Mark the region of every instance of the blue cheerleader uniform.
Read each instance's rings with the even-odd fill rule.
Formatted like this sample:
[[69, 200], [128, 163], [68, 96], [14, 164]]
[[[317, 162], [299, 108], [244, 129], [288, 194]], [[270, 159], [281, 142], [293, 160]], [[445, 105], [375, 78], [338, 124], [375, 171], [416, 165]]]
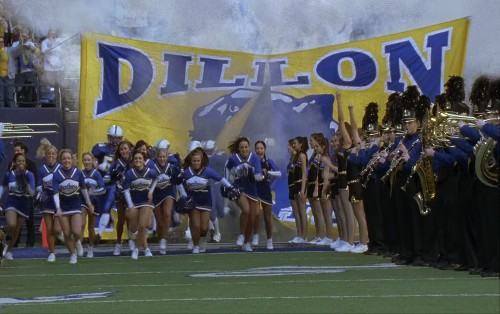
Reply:
[[220, 181], [224, 178], [210, 167], [206, 167], [199, 170], [200, 171], [195, 171], [189, 168], [184, 171], [184, 181], [183, 183], [187, 194], [193, 198], [195, 204], [195, 208], [200, 210], [211, 211], [212, 209], [212, 204], [210, 184], [210, 179], [216, 181]]
[[73, 167], [66, 171], [62, 166], [56, 171], [54, 172], [53, 181], [52, 180], [53, 186], [54, 198], [58, 196], [60, 201], [60, 205], [63, 215], [81, 214], [81, 209], [82, 205], [81, 198], [81, 188], [85, 189], [85, 182], [83, 173], [80, 169]]
[[226, 169], [227, 173], [233, 173], [235, 177], [233, 185], [239, 189], [246, 196], [251, 199], [256, 201], [259, 199], [256, 182], [255, 176], [262, 176], [261, 165], [260, 161], [257, 155], [251, 152], [247, 158], [243, 158], [239, 153], [234, 154], [231, 156], [226, 164]]
[[[269, 205], [273, 205], [271, 187], [270, 178], [271, 177], [267, 176], [261, 181], [256, 182], [258, 197], [261, 202]], [[261, 168], [269, 171], [279, 171], [279, 170], [275, 163], [272, 159], [266, 157], [261, 159], [260, 158]]]
[[[90, 193], [91, 191], [93, 195], [89, 195], [90, 199], [96, 208], [93, 214], [97, 216], [100, 214], [99, 210], [96, 206], [98, 197], [99, 196], [105, 193], [105, 191], [103, 179], [100, 173], [97, 169], [93, 169], [89, 170], [82, 169], [83, 174], [84, 176], [85, 186]], [[88, 209], [88, 207], [85, 202], [82, 196], [82, 206]]]
[[47, 214], [55, 214], [56, 208], [54, 201], [53, 194], [54, 196], [53, 188], [53, 184], [52, 184], [54, 172], [56, 172], [62, 166], [58, 163], [51, 166], [46, 164], [39, 168], [39, 172], [37, 186], [41, 190], [44, 195], [45, 200], [43, 204], [43, 208], [40, 213]]
[[[14, 211], [18, 214], [28, 219], [29, 214], [30, 200], [31, 194], [30, 196], [29, 190], [34, 191], [35, 189], [34, 176], [32, 172], [25, 170], [23, 172], [19, 172], [15, 170], [13, 170], [6, 173], [3, 179], [2, 185], [2, 193], [0, 193], [0, 199], [3, 193], [3, 189], [8, 190], [8, 195], [5, 201], [4, 205], [5, 211]], [[25, 176], [26, 185], [19, 185], [16, 180], [16, 176]]]
[[127, 171], [123, 185], [124, 194], [126, 199], [129, 192], [130, 196], [131, 205], [127, 200], [127, 205], [131, 208], [145, 207], [149, 207], [153, 208], [154, 204], [148, 203], [148, 194], [152, 188], [156, 185], [156, 179], [158, 174], [155, 170], [145, 166], [142, 170], [138, 170], [134, 168]]
[[162, 166], [156, 162], [154, 164], [152, 168], [158, 173], [157, 182], [155, 189], [153, 193], [153, 202], [155, 207], [160, 205], [165, 199], [170, 198], [176, 200], [176, 190], [170, 181], [170, 177], [167, 173], [171, 167], [175, 167], [175, 165], [170, 163], [167, 158], [167, 162], [165, 166]]

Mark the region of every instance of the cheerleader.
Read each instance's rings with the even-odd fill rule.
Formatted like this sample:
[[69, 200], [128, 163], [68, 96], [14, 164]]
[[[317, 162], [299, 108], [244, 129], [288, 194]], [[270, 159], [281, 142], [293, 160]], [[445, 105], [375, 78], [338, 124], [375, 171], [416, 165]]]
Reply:
[[169, 155], [168, 150], [168, 145], [164, 148], [157, 148], [156, 157], [153, 168], [158, 174], [157, 183], [153, 195], [153, 203], [155, 207], [153, 211], [157, 222], [157, 233], [160, 240], [159, 243], [160, 254], [166, 254], [167, 246], [167, 241], [168, 231], [171, 224], [172, 216], [172, 211], [177, 193], [175, 186], [171, 181], [170, 175], [175, 167], [180, 167], [180, 157], [177, 155]]
[[[232, 191], [233, 188], [228, 180], [224, 178], [208, 165], [209, 161], [208, 156], [201, 147], [197, 147], [189, 152], [184, 161], [182, 167], [184, 169], [183, 176], [183, 185], [187, 194], [194, 202], [194, 208], [188, 213], [189, 217], [189, 225], [193, 246], [192, 253], [197, 254], [205, 251], [205, 238], [208, 231], [211, 209], [212, 211], [212, 204], [210, 184], [210, 179], [220, 183]], [[183, 189], [180, 189], [181, 195], [184, 194]]]
[[232, 171], [234, 175], [234, 185], [241, 190], [242, 194], [237, 203], [242, 212], [240, 216], [240, 234], [237, 240], [236, 244], [242, 247], [243, 251], [251, 252], [252, 250], [250, 243], [253, 232], [253, 226], [258, 207], [258, 198], [256, 181], [261, 181], [263, 178], [260, 161], [256, 154], [250, 151], [250, 140], [246, 137], [240, 137], [230, 144], [228, 148], [231, 154], [232, 154], [226, 164], [226, 179]]
[[295, 152], [293, 148], [293, 144], [294, 138], [288, 140], [288, 151], [290, 155], [290, 159], [287, 165], [287, 171], [288, 193], [289, 199], [293, 214], [295, 218], [294, 220], [296, 225], [297, 236], [287, 242], [292, 243], [297, 243], [302, 238], [301, 227], [298, 210], [297, 204], [295, 200], [295, 196], [296, 192], [295, 189], [296, 185], [294, 183], [294, 164], [293, 162], [295, 158]]
[[[115, 153], [114, 160], [110, 167], [106, 177], [109, 183], [106, 187], [106, 189], [112, 188], [114, 193], [113, 204], [107, 204], [99, 209], [103, 210], [100, 216], [98, 232], [100, 236], [108, 224], [110, 217], [109, 209], [112, 207], [116, 209], [118, 218], [115, 225], [116, 231], [116, 242], [113, 255], [118, 256], [121, 254], [122, 244], [122, 239], [124, 226], [127, 221], [126, 213], [126, 205], [123, 192], [123, 186], [126, 172], [128, 171], [130, 167], [131, 151], [133, 147], [132, 143], [126, 140], [120, 142]], [[129, 233], [129, 247], [132, 252], [135, 247], [135, 242], [131, 239], [131, 235]]]
[[[89, 152], [82, 153], [82, 162], [84, 166], [82, 170], [84, 176], [85, 184], [91, 200], [95, 207], [96, 201], [95, 196], [102, 195], [106, 192], [104, 185], [103, 179], [99, 172], [95, 167], [95, 157]], [[77, 252], [78, 256], [83, 256], [83, 249], [81, 243], [87, 218], [88, 217], [88, 241], [87, 258], [93, 258], [93, 250], [95, 234], [95, 216], [99, 215], [98, 211], [91, 212], [89, 208], [84, 204], [82, 207], [82, 228], [80, 240], [77, 243]]]
[[[271, 187], [270, 179], [281, 177], [281, 173], [273, 160], [266, 156], [266, 145], [264, 141], [257, 141], [254, 146], [256, 153], [260, 160], [263, 176], [264, 174], [264, 180], [256, 182], [259, 200], [264, 217], [264, 220], [267, 238], [266, 247], [269, 251], [273, 249], [272, 234], [272, 204], [273, 206]], [[255, 219], [253, 231], [252, 245], [258, 245], [259, 237], [259, 227], [260, 223], [259, 214], [260, 209], [259, 208]]]
[[321, 228], [319, 234], [320, 239], [313, 244], [324, 246], [330, 246], [332, 242], [333, 234], [332, 207], [328, 195], [330, 194], [328, 180], [325, 180], [329, 171], [328, 167], [325, 167], [325, 162], [329, 162], [329, 146], [328, 139], [321, 133], [313, 133], [311, 137], [312, 146], [314, 150], [313, 161], [310, 166], [310, 172], [316, 173], [315, 176], [307, 175], [314, 180], [308, 181], [307, 194], [311, 205], [314, 204], [317, 208], [318, 223]]
[[[129, 223], [129, 230], [133, 236], [137, 231], [137, 238], [138, 244], [144, 251], [144, 256], [149, 257], [153, 255], [148, 247], [147, 238], [147, 227], [150, 223], [152, 218], [152, 211], [154, 207], [153, 202], [153, 194], [157, 181], [158, 173], [153, 169], [146, 167], [146, 154], [140, 151], [135, 151], [132, 156], [133, 160], [133, 167], [126, 173], [123, 187], [125, 199], [127, 204], [127, 215]], [[137, 261], [139, 253], [138, 247], [135, 247], [132, 251], [131, 258]]]
[[41, 144], [36, 153], [37, 158], [44, 158], [45, 162], [39, 169], [38, 173], [37, 192], [36, 198], [38, 203], [40, 203], [40, 212], [43, 216], [46, 227], [46, 239], [48, 244], [49, 254], [47, 261], [50, 262], [55, 262], [56, 258], [55, 251], [55, 234], [60, 234], [63, 243], [64, 238], [59, 221], [55, 216], [56, 208], [53, 197], [54, 193], [53, 192], [52, 181], [54, 172], [58, 170], [61, 166], [57, 161], [57, 157], [58, 151], [56, 147], [51, 144], [46, 138], [41, 140]]
[[365, 143], [361, 142], [361, 138], [359, 134], [352, 104], [349, 104], [348, 108], [350, 115], [351, 127], [352, 141], [354, 144], [350, 151], [348, 158], [348, 173], [349, 196], [355, 218], [356, 218], [359, 229], [360, 243], [355, 246], [350, 252], [355, 253], [365, 253], [368, 249], [368, 231], [364, 207], [362, 187], [360, 181], [360, 175], [362, 164], [362, 158], [358, 155], [363, 148], [364, 155]]
[[308, 168], [307, 155], [308, 145], [307, 138], [299, 136], [293, 139], [292, 148], [294, 151], [294, 157], [292, 161], [293, 165], [293, 189], [294, 195], [293, 195], [297, 209], [297, 214], [294, 219], [298, 222], [299, 228], [298, 233], [298, 238], [292, 239], [292, 243], [307, 243], [307, 236], [308, 220], [306, 210], [307, 166]]
[[[26, 159], [24, 154], [20, 153], [16, 153], [13, 158], [12, 163], [14, 165], [13, 169], [7, 172], [0, 187], [0, 199], [5, 191], [8, 191], [8, 196], [4, 203], [5, 213], [8, 233], [12, 236], [5, 251], [4, 258], [7, 260], [13, 260], [12, 249], [17, 240], [23, 221], [28, 218], [29, 213], [30, 199], [35, 193], [34, 174], [26, 169]], [[0, 207], [0, 212], [4, 210]]]
[[59, 154], [59, 159], [61, 166], [58, 170], [54, 172], [53, 181], [54, 202], [56, 207], [56, 214], [60, 222], [63, 231], [66, 244], [71, 255], [69, 264], [77, 264], [77, 253], [75, 247], [75, 243], [81, 236], [81, 216], [82, 210], [81, 195], [86, 203], [90, 212], [94, 212], [94, 206], [91, 201], [85, 185], [84, 176], [81, 170], [75, 167], [72, 152], [68, 149], [63, 149]]

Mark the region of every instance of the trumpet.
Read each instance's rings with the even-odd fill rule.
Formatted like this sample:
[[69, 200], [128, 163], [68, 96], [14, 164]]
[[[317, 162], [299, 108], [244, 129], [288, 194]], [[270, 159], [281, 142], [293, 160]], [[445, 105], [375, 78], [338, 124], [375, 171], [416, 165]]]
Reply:
[[37, 124], [23, 124], [9, 123], [0, 123], [0, 139], [11, 138], [30, 138], [37, 134], [53, 134], [58, 133], [59, 126], [55, 123]]

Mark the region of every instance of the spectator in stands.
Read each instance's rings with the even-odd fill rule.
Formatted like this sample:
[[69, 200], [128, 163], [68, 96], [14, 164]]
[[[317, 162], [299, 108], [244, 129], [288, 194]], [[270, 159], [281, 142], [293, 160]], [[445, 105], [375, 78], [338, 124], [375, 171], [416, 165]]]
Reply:
[[13, 43], [12, 47], [16, 47], [19, 46], [20, 51], [18, 52], [17, 61], [19, 65], [18, 72], [15, 77], [15, 81], [17, 93], [17, 98], [18, 104], [32, 106], [36, 104], [37, 98], [38, 76], [36, 67], [38, 56], [41, 54], [40, 51], [30, 39], [29, 33], [27, 29], [20, 29], [19, 37], [19, 41]]
[[3, 123], [0, 122], [0, 163], [2, 162], [5, 157], [5, 146], [1, 138], [1, 137], [3, 133], [3, 127], [4, 129]]
[[17, 69], [17, 65], [16, 60], [20, 50], [20, 46], [12, 47], [5, 47], [4, 38], [0, 36], [0, 108], [5, 107], [14, 107], [14, 80], [16, 75]]
[[[18, 141], [13, 144], [14, 151], [14, 155], [18, 153], [25, 155], [26, 165], [26, 169], [31, 172], [34, 176], [35, 182], [37, 182], [37, 178], [38, 172], [37, 167], [35, 162], [26, 157], [26, 155], [28, 152], [28, 148], [24, 142]], [[34, 206], [31, 198], [30, 200], [29, 209], [29, 214], [27, 219], [25, 220], [27, 229], [27, 234], [26, 247], [33, 247], [35, 242], [34, 216]], [[14, 164], [12, 161], [8, 170], [13, 170]], [[20, 239], [20, 234], [17, 238], [17, 243], [14, 244], [16, 248]]]
[[43, 71], [42, 82], [44, 85], [55, 86], [59, 86], [61, 77], [62, 76], [63, 66], [60, 56], [60, 47], [61, 41], [58, 37], [55, 29], [51, 28], [48, 32], [48, 35], [46, 39], [42, 41], [41, 46], [41, 51], [43, 55]]

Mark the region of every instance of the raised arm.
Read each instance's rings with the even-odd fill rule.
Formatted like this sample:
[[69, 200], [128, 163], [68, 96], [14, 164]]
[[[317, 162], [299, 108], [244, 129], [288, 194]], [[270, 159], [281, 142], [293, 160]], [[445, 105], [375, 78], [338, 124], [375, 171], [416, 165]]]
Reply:
[[355, 145], [356, 146], [360, 145], [361, 141], [358, 131], [357, 123], [356, 120], [354, 112], [353, 106], [351, 103], [348, 105], [350, 120], [351, 128], [352, 140]]
[[342, 106], [341, 96], [340, 92], [336, 92], [337, 106], [338, 112], [339, 126], [340, 130], [343, 140], [343, 148], [346, 149], [350, 148], [352, 145], [352, 141], [347, 130], [345, 126], [345, 121]]

